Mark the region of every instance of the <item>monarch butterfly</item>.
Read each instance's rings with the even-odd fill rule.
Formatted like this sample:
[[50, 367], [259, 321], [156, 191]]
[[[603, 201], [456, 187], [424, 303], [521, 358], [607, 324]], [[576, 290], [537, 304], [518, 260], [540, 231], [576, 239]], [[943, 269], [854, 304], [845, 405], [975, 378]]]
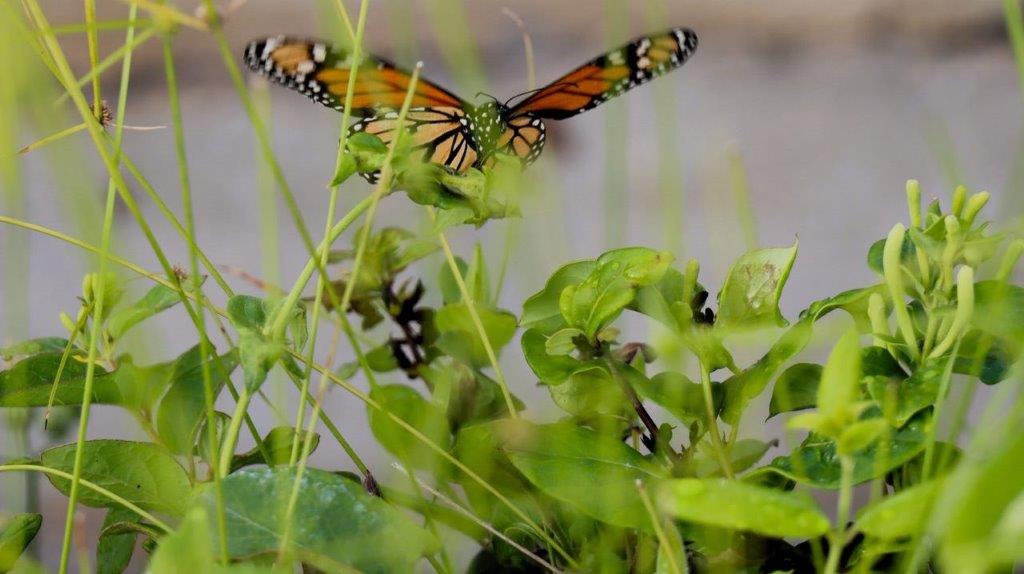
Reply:
[[[608, 100], [683, 65], [696, 50], [698, 39], [693, 30], [675, 28], [663, 33], [641, 37], [586, 63], [544, 87], [515, 97], [503, 103], [495, 99], [475, 105], [422, 78], [417, 83], [404, 128], [411, 133], [413, 149], [421, 151], [423, 160], [442, 165], [456, 172], [464, 172], [471, 167], [482, 168], [489, 166], [498, 152], [517, 156], [526, 166], [538, 158], [545, 144], [545, 120], [561, 120], [594, 108]], [[244, 61], [251, 70], [335, 110], [342, 110], [349, 76], [355, 64], [350, 52], [324, 42], [279, 36], [250, 42], [244, 52]], [[398, 128], [398, 112], [411, 81], [411, 75], [385, 59], [369, 56], [360, 61], [350, 113], [360, 119], [349, 128], [349, 133], [364, 132], [378, 136], [386, 143], [393, 139]], [[376, 173], [367, 177], [374, 182]]]

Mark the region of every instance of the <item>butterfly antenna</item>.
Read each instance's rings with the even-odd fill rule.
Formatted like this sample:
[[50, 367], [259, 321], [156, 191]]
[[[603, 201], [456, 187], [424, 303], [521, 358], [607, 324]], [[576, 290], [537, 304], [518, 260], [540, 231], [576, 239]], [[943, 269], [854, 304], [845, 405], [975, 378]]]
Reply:
[[485, 96], [491, 99], [496, 102], [500, 101], [494, 96], [488, 93], [481, 91], [476, 93], [475, 97], [478, 98], [481, 96]]
[[551, 88], [555, 88], [563, 86], [576, 86], [576, 83], [568, 82], [562, 82], [558, 83], [552, 84], [543, 87], [523, 92], [515, 95], [508, 99], [504, 104], [507, 107], [516, 99], [526, 96], [530, 96], [537, 93]]

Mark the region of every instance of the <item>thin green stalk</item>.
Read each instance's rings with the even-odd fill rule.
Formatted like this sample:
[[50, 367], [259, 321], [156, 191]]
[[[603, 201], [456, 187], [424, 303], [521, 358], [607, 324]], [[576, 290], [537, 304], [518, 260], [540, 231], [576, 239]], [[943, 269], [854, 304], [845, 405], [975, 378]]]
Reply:
[[[144, 510], [128, 500], [108, 490], [85, 479], [80, 478], [78, 482], [83, 486], [101, 495], [135, 513], [143, 519], [166, 532], [171, 532], [173, 529], [163, 521]], [[6, 464], [0, 466], [0, 472], [12, 472], [21, 471], [38, 472], [55, 476], [68, 480], [73, 480], [73, 475], [61, 470], [39, 465], [29, 464]]]
[[[495, 352], [476, 308], [476, 304], [467, 287], [464, 279], [456, 261], [450, 245], [443, 231], [438, 231], [438, 238], [440, 242], [450, 270], [456, 282], [463, 300], [466, 306], [489, 361], [495, 372], [495, 378], [502, 392], [511, 419], [518, 418], [517, 410]], [[428, 211], [432, 220], [436, 219], [433, 208], [428, 206]]]
[[[105, 308], [107, 261], [106, 256], [110, 249], [115, 203], [117, 195], [112, 179], [108, 184], [100, 248], [99, 272], [92, 277], [95, 296], [94, 314], [89, 336], [86, 369], [79, 423], [62, 545], [60, 556], [59, 573], [66, 574], [68, 568], [84, 460], [84, 449], [90, 416], [98, 346], [103, 335], [102, 327]], [[122, 142], [123, 129], [119, 126], [123, 123], [126, 104], [128, 83], [132, 58], [129, 52], [123, 61], [117, 116], [117, 127], [114, 140], [115, 154], [119, 155]], [[89, 32], [89, 57], [91, 66], [95, 67], [98, 59], [96, 31]], [[98, 78], [93, 81], [94, 111], [95, 118], [100, 118], [102, 105]], [[86, 23], [95, 22], [95, 0], [85, 0]], [[127, 29], [126, 43], [131, 42], [135, 29], [132, 25]]]
[[[326, 375], [330, 370], [330, 365], [327, 365], [321, 377], [309, 424], [309, 428], [302, 454], [298, 462], [295, 479], [285, 515], [285, 524], [280, 547], [282, 555], [287, 548], [290, 534], [290, 527], [298, 499], [299, 489], [307, 464], [311, 448], [311, 435], [319, 419], [323, 397], [326, 392], [328, 381]], [[380, 198], [390, 186], [392, 177], [392, 163], [399, 138], [395, 138], [390, 145], [382, 167], [380, 179], [371, 197], [372, 201], [369, 207], [358, 243], [352, 271], [353, 276], [357, 276], [372, 225], [375, 211]], [[418, 64], [413, 71], [407, 91], [396, 121], [397, 133], [401, 134], [412, 102], [422, 65]], [[350, 303], [356, 280], [347, 281], [342, 297], [340, 310], [343, 314]], [[368, 0], [363, 0], [361, 4], [357, 34], [356, 49], [364, 31]], [[350, 95], [354, 90], [354, 84], [350, 81], [348, 90]], [[325, 235], [329, 234], [330, 230], [326, 228]], [[326, 251], [322, 256], [326, 259]]]
[[80, 316], [76, 322], [63, 352], [56, 371], [48, 399], [44, 417], [44, 429], [46, 429], [49, 418], [51, 414], [58, 388], [61, 379], [68, 360], [74, 347], [74, 343], [85, 326], [87, 320], [93, 309], [93, 304], [89, 303], [83, 307]]
[[[120, 61], [154, 36], [157, 32], [156, 27], [151, 27], [144, 30], [135, 36], [131, 44], [123, 45], [99, 62], [87, 73], [75, 81], [75, 85], [80, 88], [84, 86], [88, 83], [94, 83], [99, 81], [99, 77], [108, 69]], [[66, 101], [69, 97], [68, 92], [60, 96], [55, 103], [59, 105]], [[44, 29], [39, 32], [45, 33]]]
[[46, 31], [57, 35], [74, 34], [87, 32], [95, 30], [97, 31], [118, 30], [127, 28], [133, 25], [137, 27], [145, 25], [153, 25], [152, 20], [146, 19], [137, 19], [134, 21], [126, 19], [124, 20], [112, 20], [98, 21], [91, 24], [79, 23], [56, 26]]
[[728, 479], [735, 477], [728, 456], [722, 441], [721, 434], [718, 427], [714, 406], [714, 402], [709, 371], [704, 362], [699, 360], [702, 387], [708, 423], [708, 431], [711, 435], [712, 443], [722, 469]]
[[837, 515], [836, 528], [831, 538], [828, 556], [824, 572], [828, 574], [836, 574], [845, 540], [846, 525], [848, 521], [852, 497], [852, 487], [854, 462], [850, 456], [840, 456], [841, 471], [839, 496], [837, 506]]
[[747, 175], [742, 156], [736, 148], [730, 148], [727, 152], [727, 158], [729, 169], [730, 182], [733, 193], [737, 215], [743, 232], [745, 248], [749, 250], [757, 249], [758, 243], [757, 225], [751, 205], [749, 181]]
[[[190, 277], [192, 284], [192, 291], [201, 303], [196, 308], [197, 329], [200, 341], [201, 371], [207, 428], [211, 430], [207, 435], [212, 460], [218, 460], [219, 454], [216, 433], [211, 431], [216, 428], [215, 395], [208, 359], [211, 355], [212, 346], [206, 331], [206, 316], [200, 300], [204, 298], [196, 245], [195, 221], [180, 101], [171, 38], [167, 33], [161, 37], [168, 94], [168, 103], [171, 115], [179, 174], [181, 201], [189, 244]], [[224, 562], [228, 560], [226, 509], [221, 481], [223, 477], [214, 464], [211, 469], [216, 510], [216, 518], [221, 557]], [[136, 8], [133, 4], [132, 9], [133, 16]]]
[[18, 150], [18, 154], [24, 155], [49, 144], [79, 132], [87, 128], [87, 124], [83, 122], [61, 130], [57, 132], [44, 137], [24, 146]]
[[673, 574], [683, 574], [685, 570], [688, 574], [688, 565], [685, 560], [685, 545], [683, 554], [684, 558], [682, 565], [678, 562], [669, 540], [665, 533], [660, 519], [655, 509], [651, 499], [642, 481], [637, 478], [636, 486], [642, 502], [649, 517], [659, 543], [659, 547], [664, 549], [665, 555], [668, 560], [668, 570]]
[[1003, 0], [1003, 5], [1005, 20], [1018, 73], [1018, 79], [1022, 100], [1024, 100], [1024, 20], [1019, 3], [1015, 0]]
[[[352, 291], [350, 287], [356, 283], [355, 279], [348, 282], [341, 302], [338, 301], [332, 284], [326, 274], [321, 273], [318, 277], [313, 306], [312, 329], [308, 344], [310, 361], [312, 359], [319, 329], [319, 317], [322, 307], [322, 300], [325, 289], [329, 291], [331, 301], [344, 323]], [[343, 108], [341, 132], [334, 173], [338, 173], [345, 157], [348, 135], [348, 127], [359, 67], [355, 65], [349, 74]], [[367, 0], [361, 1], [352, 54], [353, 61], [358, 62], [362, 60], [362, 45], [368, 6]], [[302, 383], [294, 428], [301, 429], [303, 416], [305, 411], [305, 398], [308, 393], [312, 370], [307, 367]], [[330, 195], [323, 234], [326, 239], [334, 221], [340, 183], [330, 185]], [[293, 439], [292, 450], [289, 462], [290, 466], [295, 466], [299, 453], [299, 442], [300, 434], [296, 433]], [[366, 238], [364, 233], [352, 272], [353, 277], [357, 276], [360, 258], [365, 247]], [[351, 24], [344, 6], [338, 1], [337, 9], [344, 23], [350, 28]], [[321, 267], [325, 269], [328, 261], [328, 250], [319, 254]], [[366, 227], [369, 228], [376, 203], [372, 203], [367, 218]]]

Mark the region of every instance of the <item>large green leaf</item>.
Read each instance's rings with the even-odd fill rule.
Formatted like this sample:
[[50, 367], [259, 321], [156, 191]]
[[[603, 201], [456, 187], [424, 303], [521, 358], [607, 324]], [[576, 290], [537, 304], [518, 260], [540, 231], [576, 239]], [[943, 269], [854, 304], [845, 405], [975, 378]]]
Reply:
[[367, 407], [371, 432], [380, 444], [403, 463], [419, 467], [431, 467], [439, 463], [438, 455], [420, 442], [384, 412], [390, 413], [421, 432], [441, 448], [447, 448], [452, 440], [447, 418], [444, 411], [426, 400], [416, 391], [404, 385], [394, 384], [375, 387], [371, 390], [370, 397], [379, 403], [383, 410]]
[[797, 243], [791, 247], [761, 249], [748, 252], [735, 261], [718, 297], [719, 305], [716, 326], [727, 328], [748, 328], [766, 326], [783, 326], [787, 324], [780, 311], [778, 305], [781, 294], [797, 254]]
[[[182, 514], [190, 496], [191, 488], [184, 470], [173, 457], [164, 450], [151, 443], [104, 439], [87, 441], [83, 445], [82, 478], [107, 489], [147, 510], [178, 516]], [[71, 473], [73, 470], [76, 444], [69, 444], [42, 451], [41, 462], [45, 466]], [[79, 502], [88, 506], [103, 507], [115, 506], [117, 503], [90, 489], [82, 488], [79, 492]], [[50, 482], [66, 496], [70, 489], [70, 480], [47, 474]]]
[[184, 353], [172, 364], [169, 375], [168, 388], [157, 408], [155, 417], [156, 427], [164, 445], [176, 454], [188, 454], [192, 452], [199, 423], [204, 420], [206, 403], [204, 385], [204, 376], [209, 376], [212, 394], [215, 399], [233, 370], [238, 365], [237, 354], [231, 353], [204, 360], [198, 345]]
[[637, 480], [653, 484], [666, 477], [666, 472], [615, 438], [588, 429], [566, 424], [538, 425], [517, 421], [503, 421], [496, 429], [502, 446], [512, 463], [532, 483], [545, 494], [568, 504], [584, 514], [613, 525], [631, 528], [652, 529], [650, 518], [645, 510], [636, 486]]
[[[42, 407], [47, 405], [51, 391], [59, 367], [62, 352], [44, 352], [24, 359], [8, 370], [0, 372], [0, 407]], [[54, 398], [54, 404], [60, 406], [73, 406], [81, 404], [84, 392], [86, 365], [74, 357], [70, 357], [67, 362]], [[94, 375], [92, 403], [97, 404], [123, 404], [124, 400], [115, 375], [97, 367]]]
[[[280, 574], [287, 571], [267, 564], [241, 562], [226, 564], [220, 563], [218, 553], [214, 551], [211, 521], [205, 509], [201, 507], [195, 507], [190, 509], [186, 517], [174, 532], [161, 538], [157, 549], [149, 563], [147, 571], [152, 574], [208, 573], [213, 574]], [[351, 572], [351, 570], [334, 563], [320, 564], [325, 572]]]
[[[438, 543], [426, 530], [415, 524], [400, 511], [379, 498], [367, 494], [359, 483], [326, 471], [307, 469], [299, 485], [287, 550], [303, 561], [326, 570], [336, 570], [336, 565], [344, 565], [366, 573], [412, 572], [421, 557], [434, 551]], [[246, 469], [227, 476], [221, 483], [226, 510], [229, 554], [236, 559], [279, 550], [286, 525], [286, 508], [297, 477], [295, 469]], [[208, 489], [198, 501], [214, 517], [216, 510], [214, 493]], [[218, 540], [215, 532], [210, 540]]]
[[[819, 488], [828, 489], [839, 489], [841, 469], [836, 443], [820, 436], [812, 434], [789, 456], [775, 458], [769, 465], [758, 469], [746, 477], [756, 482], [763, 473], [776, 473], [790, 479]], [[924, 412], [914, 417], [901, 429], [894, 429], [889, 440], [885, 439], [853, 455], [854, 462], [853, 483], [858, 484], [880, 476], [912, 459], [925, 449], [928, 437], [927, 430], [931, 422], [930, 413]], [[888, 446], [880, 448], [880, 443]]]
[[26, 548], [36, 536], [42, 524], [42, 515], [33, 513], [15, 514], [0, 524], [3, 528], [0, 532], [0, 572], [6, 572], [13, 569], [15, 564]]
[[892, 496], [884, 498], [869, 506], [862, 509], [858, 514], [856, 525], [859, 531], [870, 537], [892, 540], [918, 535], [924, 531], [931, 508], [938, 491], [938, 482], [930, 481], [899, 492]]
[[661, 509], [670, 515], [682, 520], [718, 527], [751, 532], [770, 537], [818, 537], [829, 530], [829, 521], [812, 498], [804, 493], [781, 491], [727, 479], [677, 479], [664, 482], [657, 492], [657, 500]]
[[[581, 363], [579, 368], [570, 375], [562, 384], [547, 387], [554, 403], [569, 413], [577, 416], [586, 417], [597, 415], [610, 415], [622, 417], [633, 411], [632, 404], [622, 389], [622, 385], [614, 380], [606, 365], [593, 361]], [[633, 369], [624, 366], [620, 371], [621, 376], [628, 376]]]

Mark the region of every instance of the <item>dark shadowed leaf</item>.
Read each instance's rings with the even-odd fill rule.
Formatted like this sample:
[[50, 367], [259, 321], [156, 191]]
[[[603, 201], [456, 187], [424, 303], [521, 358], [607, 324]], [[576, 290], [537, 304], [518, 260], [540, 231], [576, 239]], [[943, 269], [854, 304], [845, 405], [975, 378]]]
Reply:
[[[84, 442], [82, 478], [107, 489], [147, 510], [178, 516], [182, 514], [190, 496], [191, 488], [184, 470], [172, 456], [158, 446], [150, 443], [103, 439]], [[70, 444], [45, 450], [41, 455], [41, 462], [45, 466], [71, 473], [73, 469], [76, 445]], [[98, 493], [83, 487], [79, 492], [79, 502], [84, 505], [98, 507], [112, 507], [118, 504]], [[70, 480], [47, 474], [48, 479], [59, 490], [67, 496], [70, 488]]]
[[[937, 399], [942, 381], [945, 375], [947, 359], [932, 359], [927, 361], [907, 379], [901, 380], [876, 376], [868, 378], [868, 389], [873, 399], [883, 406], [883, 410], [897, 427], [901, 427], [917, 413], [933, 405]], [[895, 395], [895, 405], [888, 404]], [[890, 385], [895, 386], [890, 391]]]
[[[702, 428], [707, 425], [707, 411], [702, 386], [689, 380], [686, 376], [675, 372], [663, 372], [650, 378], [638, 377], [632, 381], [635, 389], [642, 396], [661, 406], [686, 425], [697, 423]], [[712, 391], [714, 412], [719, 412], [724, 396], [724, 386], [720, 383], [712, 382]]]

